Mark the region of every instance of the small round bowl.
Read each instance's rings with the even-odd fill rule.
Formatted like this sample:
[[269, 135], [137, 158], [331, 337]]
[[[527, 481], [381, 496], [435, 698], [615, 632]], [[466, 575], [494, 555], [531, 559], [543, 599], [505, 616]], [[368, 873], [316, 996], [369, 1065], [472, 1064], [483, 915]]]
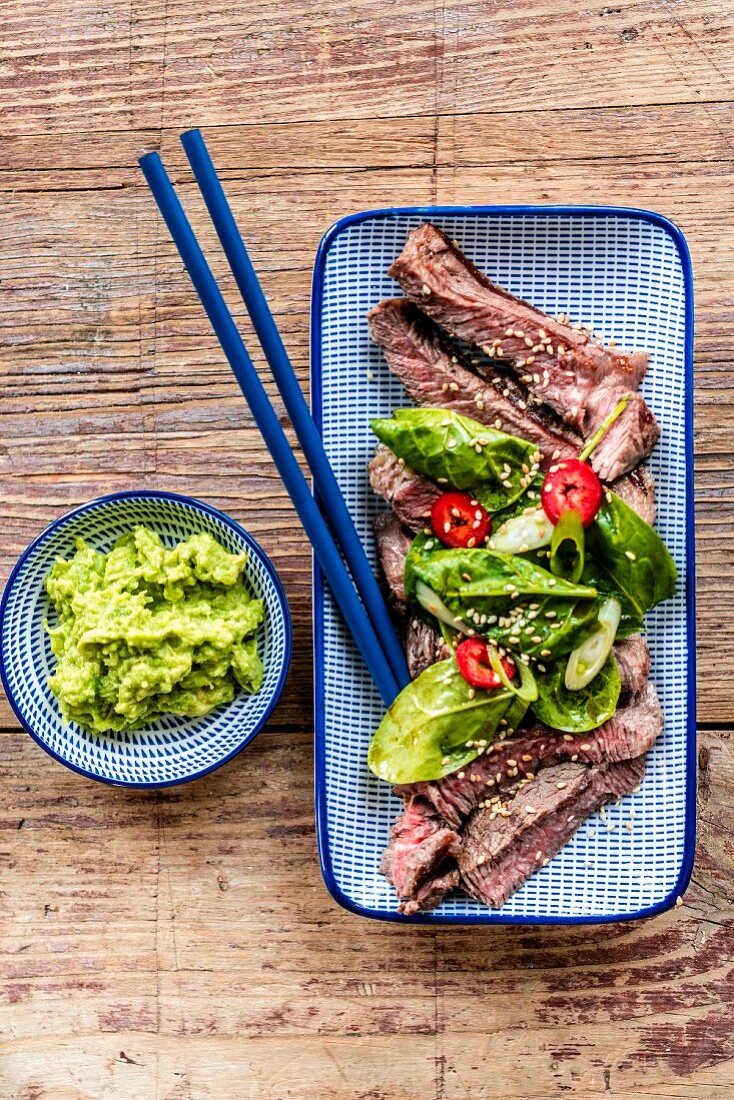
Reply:
[[[115, 785], [146, 788], [170, 786], [200, 777], [223, 765], [248, 744], [262, 728], [277, 702], [286, 677], [291, 653], [291, 627], [287, 601], [275, 569], [261, 548], [236, 522], [209, 505], [172, 493], [140, 491], [109, 495], [86, 504], [57, 519], [26, 549], [13, 569], [0, 604], [0, 673], [9, 701], [26, 731], [55, 759], [84, 776]], [[197, 532], [210, 532], [228, 551], [249, 553], [243, 576], [250, 593], [264, 601], [265, 615], [257, 634], [258, 651], [265, 667], [261, 690], [252, 696], [241, 691], [232, 702], [196, 719], [165, 715], [133, 732], [95, 734], [63, 719], [59, 704], [46, 683], [55, 663], [44, 621], [54, 613], [44, 588], [44, 581], [56, 558], [73, 555], [75, 538], [80, 536], [103, 553], [136, 525], [145, 525], [156, 531], [169, 547]]]

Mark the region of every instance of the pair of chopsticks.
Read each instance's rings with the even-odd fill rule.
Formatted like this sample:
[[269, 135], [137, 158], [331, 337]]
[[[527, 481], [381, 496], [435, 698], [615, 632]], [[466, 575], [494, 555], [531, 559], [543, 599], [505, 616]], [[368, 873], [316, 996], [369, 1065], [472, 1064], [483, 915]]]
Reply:
[[[321, 509], [314, 499], [200, 246], [157, 152], [141, 157], [140, 166], [187, 271], [298, 514], [331, 590], [385, 704], [389, 706], [409, 679], [405, 657], [388, 612], [297, 379], [202, 136], [198, 129], [181, 134], [181, 141], [240, 292], [310, 468]], [[346, 560], [346, 566], [321, 510], [326, 514]]]

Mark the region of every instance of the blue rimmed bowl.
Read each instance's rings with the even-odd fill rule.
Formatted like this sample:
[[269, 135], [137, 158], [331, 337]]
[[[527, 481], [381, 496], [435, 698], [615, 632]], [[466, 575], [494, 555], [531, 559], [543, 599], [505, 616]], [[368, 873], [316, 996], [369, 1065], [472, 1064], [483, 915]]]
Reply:
[[[174, 785], [200, 777], [223, 765], [245, 747], [263, 727], [278, 700], [287, 674], [291, 650], [291, 627], [287, 601], [275, 569], [255, 540], [225, 514], [202, 502], [172, 493], [140, 491], [110, 495], [85, 504], [56, 520], [26, 549], [11, 573], [0, 604], [0, 671], [5, 692], [24, 729], [55, 759], [86, 777], [117, 785], [148, 788]], [[257, 694], [239, 693], [231, 703], [217, 708], [205, 717], [187, 718], [166, 715], [138, 730], [120, 733], [94, 734], [64, 720], [58, 702], [46, 683], [55, 663], [44, 622], [53, 610], [44, 589], [44, 580], [57, 557], [67, 558], [74, 553], [74, 540], [80, 536], [100, 551], [107, 552], [118, 538], [140, 523], [156, 531], [165, 544], [172, 546], [195, 533], [208, 532], [230, 552], [249, 554], [243, 577], [251, 593], [264, 601], [265, 615], [256, 639], [264, 667], [264, 683]]]

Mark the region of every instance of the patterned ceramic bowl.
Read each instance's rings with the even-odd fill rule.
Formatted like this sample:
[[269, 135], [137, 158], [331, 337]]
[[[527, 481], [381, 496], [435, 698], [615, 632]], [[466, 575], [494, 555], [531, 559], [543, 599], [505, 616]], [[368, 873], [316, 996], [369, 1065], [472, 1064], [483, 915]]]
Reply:
[[[258, 734], [278, 701], [287, 673], [291, 649], [291, 629], [287, 600], [274, 567], [256, 542], [235, 521], [208, 505], [176, 494], [141, 491], [109, 495], [77, 508], [51, 524], [24, 552], [11, 574], [0, 605], [0, 670], [7, 697], [24, 728], [52, 757], [84, 776], [117, 785], [146, 788], [173, 785], [203, 776], [231, 759]], [[137, 731], [96, 735], [63, 720], [58, 702], [46, 684], [55, 663], [44, 621], [52, 610], [43, 583], [56, 558], [73, 554], [75, 538], [80, 536], [103, 552], [109, 550], [114, 541], [137, 524], [149, 526], [170, 546], [197, 532], [209, 532], [230, 552], [248, 551], [249, 559], [243, 576], [251, 592], [265, 602], [265, 617], [256, 637], [265, 672], [263, 684], [257, 695], [239, 694], [232, 702], [199, 719], [164, 716]]]

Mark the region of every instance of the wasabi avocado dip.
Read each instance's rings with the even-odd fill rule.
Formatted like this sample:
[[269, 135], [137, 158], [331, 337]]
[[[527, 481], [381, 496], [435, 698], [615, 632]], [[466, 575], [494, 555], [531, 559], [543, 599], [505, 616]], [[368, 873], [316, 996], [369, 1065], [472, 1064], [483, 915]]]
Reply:
[[248, 555], [228, 553], [210, 534], [198, 533], [168, 550], [155, 532], [141, 525], [117, 541], [110, 553], [102, 554], [78, 538], [74, 556], [68, 560], [57, 559], [46, 580], [46, 589], [59, 617], [58, 625], [47, 627], [58, 664], [48, 683], [60, 703], [64, 716], [95, 732], [133, 730], [163, 713], [198, 717], [233, 699], [238, 688], [254, 694], [262, 686], [263, 670], [253, 635], [263, 618], [263, 602], [250, 596], [241, 576]]

